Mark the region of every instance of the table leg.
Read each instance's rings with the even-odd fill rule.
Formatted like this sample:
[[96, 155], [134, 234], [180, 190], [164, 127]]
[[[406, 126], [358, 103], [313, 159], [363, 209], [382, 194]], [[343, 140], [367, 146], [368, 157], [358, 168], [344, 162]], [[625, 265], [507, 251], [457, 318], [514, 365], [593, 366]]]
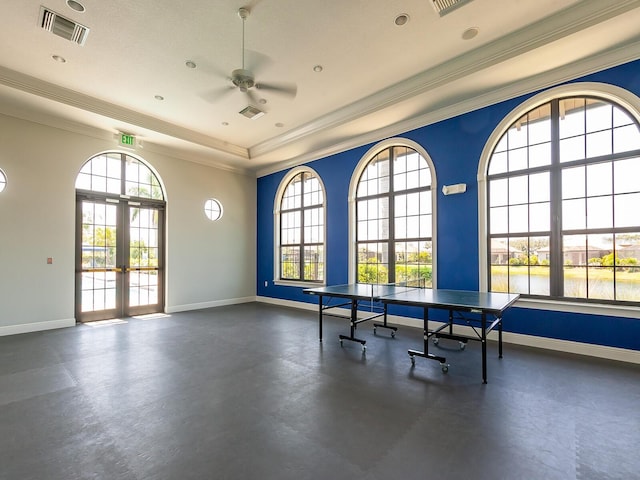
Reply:
[[323, 297], [321, 294], [319, 297], [319, 341], [322, 342], [323, 336]]
[[343, 340], [347, 340], [357, 342], [361, 344], [363, 352], [364, 353], [366, 349], [366, 340], [360, 339], [355, 337], [355, 333], [358, 320], [357, 314], [358, 312], [358, 300], [352, 298], [351, 303], [350, 326], [350, 336], [343, 335], [339, 335], [340, 343], [342, 346]]
[[499, 321], [498, 327], [499, 345], [499, 358], [502, 358], [503, 356], [502, 334], [503, 332], [502, 319], [500, 316]]
[[483, 383], [486, 384], [487, 382], [487, 374], [486, 351], [487, 345], [486, 322], [486, 314], [482, 312], [481, 319], [481, 325], [482, 333], [481, 331], [482, 354], [482, 371]]
[[388, 304], [384, 303], [383, 306], [383, 323], [374, 323], [374, 333], [375, 335], [377, 331], [377, 327], [380, 327], [385, 328], [391, 331], [391, 337], [394, 338], [397, 330], [397, 327], [389, 325], [388, 326], [387, 320], [388, 308]]
[[425, 358], [435, 360], [439, 362], [444, 373], [448, 372], [449, 365], [446, 362], [446, 358], [441, 356], [435, 355], [428, 352], [429, 333], [428, 328], [428, 307], [424, 307], [423, 312], [423, 350], [422, 352], [415, 350], [408, 350], [412, 365], [415, 365], [415, 356], [419, 356]]

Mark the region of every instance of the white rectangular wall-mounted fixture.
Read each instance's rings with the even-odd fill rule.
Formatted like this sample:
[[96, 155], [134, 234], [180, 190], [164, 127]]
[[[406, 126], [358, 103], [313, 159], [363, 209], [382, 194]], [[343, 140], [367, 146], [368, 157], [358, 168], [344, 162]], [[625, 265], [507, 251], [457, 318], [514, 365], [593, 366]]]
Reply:
[[254, 120], [264, 115], [266, 113], [265, 112], [253, 106], [249, 105], [240, 111], [239, 113], [244, 116], [250, 119]]
[[446, 185], [442, 187], [442, 191], [444, 195], [449, 195], [462, 193], [466, 192], [466, 184], [464, 183], [459, 183], [461, 184], [447, 185]]
[[89, 32], [89, 28], [73, 21], [41, 5], [38, 23], [41, 28], [52, 33], [81, 46], [85, 44]]
[[450, 13], [454, 10], [472, 1], [473, 0], [431, 0], [434, 8], [438, 14], [442, 17]]

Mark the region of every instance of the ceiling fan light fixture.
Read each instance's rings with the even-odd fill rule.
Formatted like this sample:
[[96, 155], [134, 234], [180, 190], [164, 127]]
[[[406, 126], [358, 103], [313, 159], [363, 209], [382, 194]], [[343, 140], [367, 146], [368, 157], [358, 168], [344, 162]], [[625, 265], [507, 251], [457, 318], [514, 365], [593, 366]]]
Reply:
[[241, 110], [239, 113], [247, 118], [254, 120], [261, 117], [265, 114], [265, 112], [251, 105], [248, 105], [248, 106]]

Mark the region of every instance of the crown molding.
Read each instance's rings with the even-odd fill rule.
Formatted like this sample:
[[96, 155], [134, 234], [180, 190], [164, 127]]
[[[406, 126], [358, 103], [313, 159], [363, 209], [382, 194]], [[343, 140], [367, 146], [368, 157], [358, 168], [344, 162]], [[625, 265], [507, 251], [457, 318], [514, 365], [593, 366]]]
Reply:
[[378, 112], [393, 105], [465, 77], [471, 74], [509, 60], [615, 17], [640, 7], [640, 0], [585, 0], [526, 27], [434, 67], [410, 78], [308, 123], [250, 148], [249, 153], [251, 158], [255, 158], [319, 132], [341, 126], [358, 118]]
[[245, 159], [249, 159], [249, 150], [162, 120], [73, 91], [0, 66], [0, 84], [34, 95], [96, 114], [118, 121], [124, 122], [138, 127], [219, 151]]
[[[120, 148], [114, 138], [115, 131], [109, 131], [84, 124], [37, 112], [16, 111], [0, 104], [0, 115], [57, 129], [107, 142], [113, 145], [113, 148]], [[137, 154], [142, 155], [144, 151], [152, 152], [177, 159], [243, 175], [254, 176], [249, 170], [225, 163], [217, 159], [212, 159], [201, 155], [189, 154], [186, 150], [163, 145], [158, 145], [142, 136], [137, 137], [144, 142], [143, 150], [136, 150]]]
[[525, 95], [610, 68], [640, 59], [640, 39], [635, 42], [617, 47], [555, 69], [543, 72], [531, 77], [480, 93], [474, 92], [459, 101], [431, 111], [423, 115], [417, 116], [374, 131], [317, 149], [305, 155], [255, 170], [256, 177], [265, 176], [289, 168], [336, 154], [390, 137], [401, 135], [407, 132], [482, 108]]

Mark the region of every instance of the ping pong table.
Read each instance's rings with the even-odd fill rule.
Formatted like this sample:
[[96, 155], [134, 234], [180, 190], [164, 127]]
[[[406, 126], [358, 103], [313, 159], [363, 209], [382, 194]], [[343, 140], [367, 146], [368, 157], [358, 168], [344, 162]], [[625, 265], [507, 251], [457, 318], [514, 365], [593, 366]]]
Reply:
[[[423, 308], [423, 350], [407, 350], [413, 367], [416, 356], [439, 361], [443, 372], [447, 372], [449, 367], [445, 357], [428, 352], [430, 339], [436, 346], [441, 338], [456, 340], [460, 343], [460, 348], [464, 349], [469, 340], [480, 341], [482, 345], [482, 373], [483, 383], [487, 383], [487, 371], [486, 352], [487, 336], [494, 328], [498, 329], [498, 356], [502, 359], [502, 314], [518, 300], [519, 294], [420, 288], [386, 284], [347, 284], [305, 289], [304, 293], [319, 296], [319, 338], [322, 342], [323, 315], [345, 317], [345, 316], [326, 312], [332, 309], [350, 306], [350, 315], [346, 316], [350, 320], [350, 335], [339, 335], [340, 343], [346, 340], [360, 343], [364, 353], [367, 341], [355, 336], [357, 325], [363, 322], [382, 317], [384, 322], [374, 324], [374, 334], [377, 327], [383, 327], [391, 330], [391, 337], [395, 336], [396, 327], [387, 324], [388, 305], [400, 305]], [[428, 330], [429, 309], [448, 310], [448, 320], [436, 329]], [[473, 335], [466, 335], [456, 332], [456, 320], [462, 320], [472, 331]], [[358, 313], [360, 305], [365, 305], [370, 311], [368, 315], [358, 318]], [[332, 303], [332, 299], [342, 299], [342, 303], [336, 304]]]

